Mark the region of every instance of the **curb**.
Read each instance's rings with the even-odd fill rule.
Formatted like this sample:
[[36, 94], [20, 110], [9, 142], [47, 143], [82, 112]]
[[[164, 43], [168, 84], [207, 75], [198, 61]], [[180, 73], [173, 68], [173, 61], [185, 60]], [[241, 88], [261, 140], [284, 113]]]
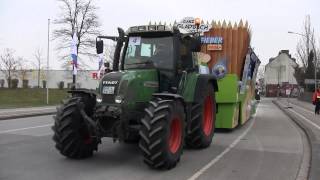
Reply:
[[56, 110], [48, 112], [34, 113], [26, 114], [22, 114], [8, 115], [0, 116], [0, 120], [7, 120], [21, 118], [31, 117], [40, 116], [47, 115], [51, 115], [56, 113]]
[[296, 117], [290, 113], [276, 101], [275, 100], [271, 101], [277, 106], [291, 119], [292, 119], [295, 124], [302, 129], [302, 130], [305, 134], [308, 140], [309, 146], [310, 146], [311, 154], [308, 170], [308, 178], [306, 179], [313, 180], [318, 180], [320, 176], [320, 171], [319, 171], [317, 166], [316, 166], [320, 161], [320, 157], [317, 152], [319, 151], [319, 145], [316, 141], [315, 136], [312, 130], [299, 120], [300, 119]]

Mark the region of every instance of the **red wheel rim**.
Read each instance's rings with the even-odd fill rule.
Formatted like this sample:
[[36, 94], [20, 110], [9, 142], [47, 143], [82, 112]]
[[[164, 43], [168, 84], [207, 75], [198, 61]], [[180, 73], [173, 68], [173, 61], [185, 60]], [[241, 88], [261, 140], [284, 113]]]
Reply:
[[92, 138], [89, 133], [85, 133], [83, 139], [84, 144], [91, 144], [92, 142]]
[[205, 100], [203, 116], [203, 120], [202, 125], [203, 131], [206, 136], [209, 136], [211, 133], [213, 126], [213, 103], [212, 98], [211, 96], [207, 96]]
[[86, 137], [84, 140], [84, 144], [91, 144], [92, 142], [92, 138], [90, 137]]
[[170, 126], [169, 144], [169, 148], [171, 153], [176, 153], [180, 147], [181, 145], [182, 131], [181, 122], [180, 118], [177, 118], [177, 117], [173, 119]]

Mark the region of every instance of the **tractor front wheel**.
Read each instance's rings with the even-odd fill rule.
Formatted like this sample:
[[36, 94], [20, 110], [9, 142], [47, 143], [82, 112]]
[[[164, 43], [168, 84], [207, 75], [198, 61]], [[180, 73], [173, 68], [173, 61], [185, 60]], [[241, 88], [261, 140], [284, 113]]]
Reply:
[[183, 150], [184, 140], [185, 115], [184, 108], [181, 102], [177, 100], [168, 100], [159, 98], [149, 102], [149, 107], [145, 109], [146, 113], [145, 117], [141, 120], [140, 139], [139, 146], [143, 154], [144, 158], [144, 162], [148, 165], [153, 168], [160, 169], [170, 169], [176, 166], [180, 159]]
[[[94, 150], [97, 150], [98, 143], [100, 142], [100, 139], [93, 134], [90, 134], [89, 130], [80, 114], [79, 109], [77, 104], [84, 103], [86, 107], [84, 108], [88, 111], [89, 110], [93, 111], [91, 99], [89, 99], [82, 97], [72, 97], [64, 103], [61, 107], [57, 109], [57, 114], [54, 118], [55, 120], [54, 125], [52, 128], [54, 132], [53, 140], [55, 141], [56, 147], [62, 155], [74, 159], [80, 159], [92, 156]], [[88, 114], [92, 114], [92, 112], [85, 112]]]

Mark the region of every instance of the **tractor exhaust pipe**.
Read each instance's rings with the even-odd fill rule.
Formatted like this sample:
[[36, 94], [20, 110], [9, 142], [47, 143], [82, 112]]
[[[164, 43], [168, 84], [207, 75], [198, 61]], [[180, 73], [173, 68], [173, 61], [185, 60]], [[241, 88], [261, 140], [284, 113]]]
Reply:
[[118, 28], [119, 38], [118, 37], [117, 42], [114, 54], [113, 69], [113, 71], [118, 71], [119, 69], [120, 55], [123, 44], [123, 43], [125, 40], [125, 33], [123, 29], [122, 28]]

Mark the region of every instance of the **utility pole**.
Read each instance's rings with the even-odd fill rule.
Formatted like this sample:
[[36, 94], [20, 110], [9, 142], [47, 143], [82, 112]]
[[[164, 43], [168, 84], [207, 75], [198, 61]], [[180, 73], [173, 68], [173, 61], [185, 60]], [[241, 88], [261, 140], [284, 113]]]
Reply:
[[46, 81], [46, 100], [48, 106], [49, 103], [49, 86], [48, 88], [49, 84], [49, 49], [50, 45], [49, 47], [50, 37], [50, 19], [48, 19], [48, 37], [47, 42], [48, 40], [47, 45], [47, 66]]
[[291, 78], [289, 69], [290, 65], [289, 67], [291, 60], [291, 58], [288, 62], [287, 60], [286, 66], [285, 70], [286, 68], [286, 72], [287, 78], [288, 83], [285, 89], [286, 89], [285, 92], [287, 95], [287, 108], [292, 108], [290, 105], [289, 98], [292, 93], [292, 88], [290, 88], [291, 86], [290, 82]]

